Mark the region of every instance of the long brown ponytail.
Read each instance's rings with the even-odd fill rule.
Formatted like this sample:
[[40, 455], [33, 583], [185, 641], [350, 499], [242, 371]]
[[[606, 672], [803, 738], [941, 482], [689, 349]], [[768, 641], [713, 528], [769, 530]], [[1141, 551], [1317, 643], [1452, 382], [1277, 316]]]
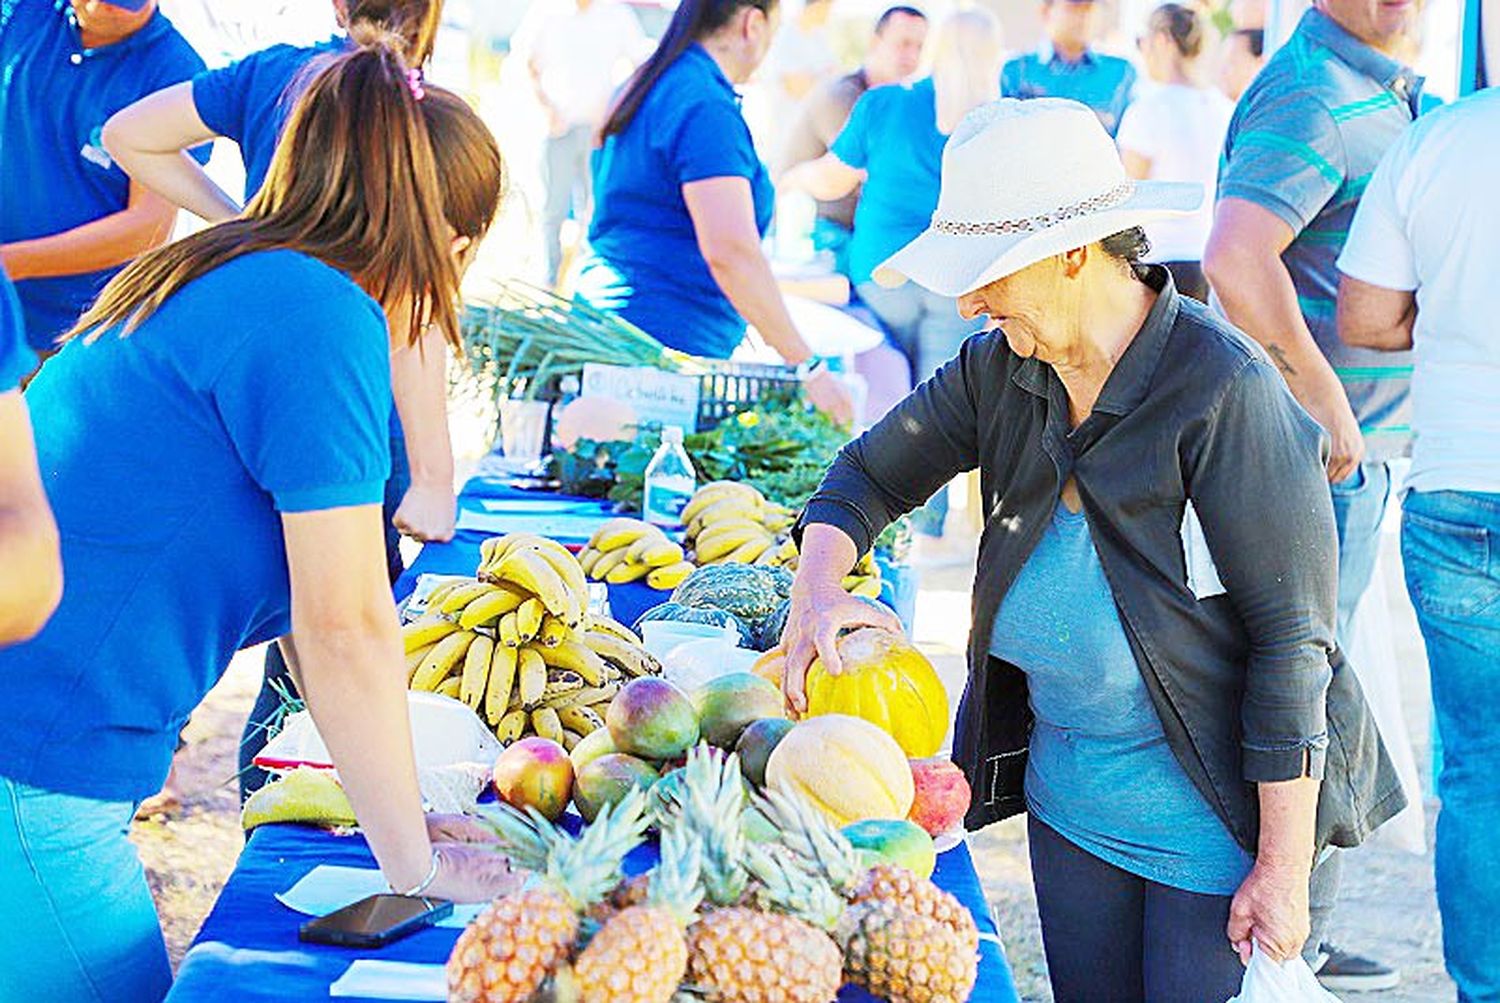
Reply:
[[350, 0], [347, 9], [347, 29], [352, 39], [360, 44], [367, 44], [379, 33], [393, 33], [402, 40], [402, 54], [409, 65], [422, 67], [431, 59], [443, 11], [443, 0]]
[[429, 321], [456, 339], [460, 271], [449, 248], [455, 235], [479, 242], [498, 209], [505, 183], [504, 164], [494, 138], [475, 113], [457, 96], [428, 84], [417, 84], [397, 52], [377, 43], [332, 60], [315, 77], [292, 111], [264, 184], [243, 215], [141, 256], [112, 280], [67, 337], [88, 331], [91, 338], [118, 324], [128, 336], [180, 288], [226, 262], [259, 250], [290, 248], [345, 272], [388, 310], [410, 307], [409, 342], [415, 343]]

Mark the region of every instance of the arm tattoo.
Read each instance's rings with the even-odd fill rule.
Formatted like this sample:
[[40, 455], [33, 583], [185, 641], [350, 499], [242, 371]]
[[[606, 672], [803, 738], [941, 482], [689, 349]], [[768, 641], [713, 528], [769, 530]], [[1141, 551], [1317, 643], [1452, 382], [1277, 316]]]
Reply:
[[1266, 350], [1284, 376], [1291, 377], [1296, 375], [1296, 371], [1290, 362], [1281, 346], [1274, 344], [1266, 345]]

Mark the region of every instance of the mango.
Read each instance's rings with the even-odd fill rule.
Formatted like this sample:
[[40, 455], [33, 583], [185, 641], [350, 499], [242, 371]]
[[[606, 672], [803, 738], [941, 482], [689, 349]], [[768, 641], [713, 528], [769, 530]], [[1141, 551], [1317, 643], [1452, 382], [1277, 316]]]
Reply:
[[669, 760], [682, 755], [699, 740], [699, 722], [691, 701], [683, 691], [666, 680], [654, 677], [642, 677], [630, 681], [615, 697], [606, 714], [606, 725], [617, 750], [643, 759], [657, 761]]
[[962, 770], [947, 757], [938, 756], [911, 760], [915, 792], [913, 804], [907, 817], [933, 836], [960, 830], [971, 803], [971, 788]]
[[737, 672], [718, 677], [697, 688], [690, 697], [699, 719], [701, 737], [712, 745], [725, 749], [733, 749], [741, 733], [750, 723], [763, 718], [784, 717], [784, 699], [779, 687], [750, 672]]
[[500, 798], [517, 808], [534, 807], [552, 821], [558, 819], [566, 808], [573, 793], [574, 769], [567, 752], [557, 742], [538, 736], [531, 736], [513, 743], [500, 753], [493, 768], [493, 778], [496, 791]]
[[782, 717], [767, 717], [750, 723], [741, 733], [735, 747], [740, 760], [741, 769], [747, 781], [756, 788], [763, 788], [765, 783], [766, 766], [773, 751], [785, 735], [794, 727], [794, 723]]
[[882, 862], [899, 866], [922, 878], [930, 877], [936, 865], [936, 850], [931, 836], [917, 824], [907, 820], [889, 819], [872, 819], [853, 823], [844, 827], [841, 831], [854, 847], [862, 852], [869, 867]]
[[598, 728], [578, 742], [568, 755], [572, 761], [575, 774], [591, 762], [604, 755], [618, 752], [607, 728]]
[[573, 793], [574, 802], [585, 821], [592, 822], [603, 805], [616, 805], [633, 787], [646, 791], [660, 778], [658, 772], [649, 763], [628, 754], [611, 753], [599, 757], [586, 765], [575, 778]]

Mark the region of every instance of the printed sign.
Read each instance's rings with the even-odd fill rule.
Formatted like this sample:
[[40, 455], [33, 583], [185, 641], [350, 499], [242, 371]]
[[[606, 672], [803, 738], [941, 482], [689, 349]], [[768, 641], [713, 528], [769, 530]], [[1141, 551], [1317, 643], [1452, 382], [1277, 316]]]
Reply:
[[664, 426], [679, 426], [688, 434], [695, 429], [699, 399], [699, 383], [697, 378], [670, 373], [651, 367], [624, 367], [586, 362], [583, 370], [581, 396], [607, 398], [627, 403], [634, 409], [637, 420], [644, 424], [658, 423]]

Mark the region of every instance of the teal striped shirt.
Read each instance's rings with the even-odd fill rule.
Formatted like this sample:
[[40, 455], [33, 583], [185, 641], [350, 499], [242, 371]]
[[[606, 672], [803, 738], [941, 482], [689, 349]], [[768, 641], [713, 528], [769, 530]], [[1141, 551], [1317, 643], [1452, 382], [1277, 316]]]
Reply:
[[1361, 195], [1381, 157], [1413, 119], [1422, 81], [1410, 69], [1363, 43], [1315, 8], [1305, 13], [1292, 37], [1274, 55], [1241, 98], [1229, 127], [1220, 169], [1218, 196], [1245, 199], [1275, 213], [1297, 234], [1282, 257], [1296, 287], [1303, 315], [1318, 345], [1339, 374], [1366, 436], [1368, 458], [1378, 460], [1405, 455], [1410, 445], [1409, 396], [1411, 365], [1409, 353], [1388, 353], [1345, 347], [1335, 331], [1335, 306], [1339, 276], [1336, 265]]

